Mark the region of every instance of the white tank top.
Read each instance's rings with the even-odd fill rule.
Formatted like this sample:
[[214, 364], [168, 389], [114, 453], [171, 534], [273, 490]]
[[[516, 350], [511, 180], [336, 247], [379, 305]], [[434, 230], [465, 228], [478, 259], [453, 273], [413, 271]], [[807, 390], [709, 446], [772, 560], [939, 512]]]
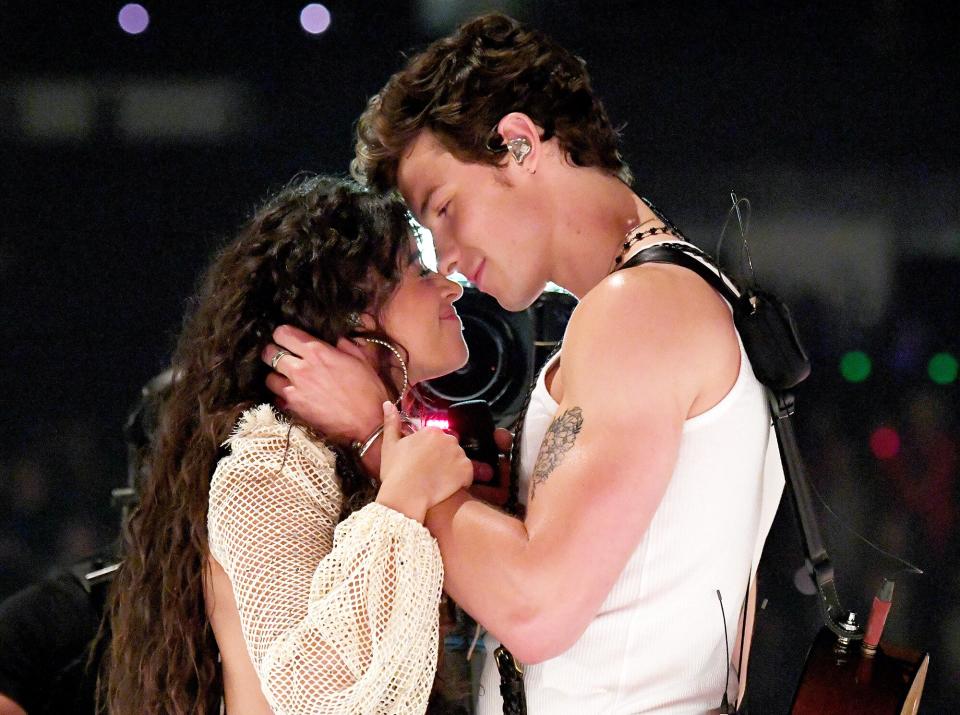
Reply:
[[[573, 647], [553, 659], [524, 668], [528, 715], [578, 715], [642, 713], [689, 715], [717, 711], [726, 686], [731, 702], [738, 692], [734, 661], [728, 681], [728, 647], [732, 655], [741, 608], [782, 493], [784, 478], [763, 387], [756, 379], [739, 337], [741, 360], [736, 384], [716, 406], [684, 423], [675, 471], [650, 525], [594, 619]], [[540, 372], [527, 410], [521, 445], [520, 496], [525, 500], [531, 475], [543, 438], [558, 409], [545, 384], [545, 374], [556, 358]], [[491, 655], [498, 643], [488, 634], [478, 714], [501, 715], [498, 671]], [[722, 594], [723, 616], [717, 590]]]

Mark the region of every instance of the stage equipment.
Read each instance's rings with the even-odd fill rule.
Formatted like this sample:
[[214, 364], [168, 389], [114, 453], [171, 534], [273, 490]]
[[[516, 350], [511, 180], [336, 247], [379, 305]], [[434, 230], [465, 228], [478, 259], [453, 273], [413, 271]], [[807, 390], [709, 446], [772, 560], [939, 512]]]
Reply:
[[529, 385], [543, 361], [562, 337], [569, 316], [576, 304], [576, 299], [568, 293], [556, 290], [545, 291], [529, 309], [515, 313], [507, 312], [491, 297], [468, 285], [456, 306], [464, 327], [464, 337], [471, 353], [467, 365], [451, 374], [420, 384], [419, 389], [435, 409], [444, 409], [457, 401], [484, 400], [489, 403], [497, 426], [511, 427], [519, 414]]
[[121, 509], [121, 525], [126, 523], [131, 509], [137, 502], [140, 483], [145, 476], [144, 467], [146, 453], [152, 443], [158, 425], [159, 407], [169, 392], [175, 378], [174, 369], [168, 368], [152, 378], [141, 388], [139, 401], [129, 414], [123, 428], [123, 433], [127, 447], [127, 486], [115, 488], [111, 491], [112, 504]]
[[447, 411], [447, 429], [457, 436], [460, 444], [468, 458], [476, 462], [487, 464], [490, 468], [489, 478], [483, 479], [476, 475], [473, 482], [490, 484], [498, 480], [499, 451], [494, 440], [494, 427], [493, 416], [488, 403], [483, 400], [471, 400], [452, 404]]

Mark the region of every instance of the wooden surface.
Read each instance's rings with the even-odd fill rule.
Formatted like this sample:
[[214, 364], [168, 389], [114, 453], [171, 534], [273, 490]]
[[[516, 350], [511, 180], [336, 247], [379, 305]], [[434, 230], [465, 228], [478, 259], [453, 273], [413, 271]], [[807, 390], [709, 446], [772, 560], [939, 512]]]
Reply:
[[930, 656], [918, 652], [893, 646], [882, 642], [875, 655], [869, 658], [861, 653], [859, 641], [843, 649], [838, 646], [836, 636], [826, 628], [822, 628], [809, 652], [791, 710], [791, 715], [830, 715], [834, 713], [846, 715], [912, 715], [917, 712]]

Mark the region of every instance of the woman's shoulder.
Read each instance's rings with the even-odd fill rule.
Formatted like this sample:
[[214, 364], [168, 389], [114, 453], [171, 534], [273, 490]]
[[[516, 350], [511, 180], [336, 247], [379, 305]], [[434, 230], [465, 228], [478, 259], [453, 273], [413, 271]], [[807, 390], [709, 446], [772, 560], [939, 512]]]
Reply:
[[288, 420], [277, 413], [273, 405], [269, 403], [262, 403], [245, 410], [238, 419], [228, 439], [224, 442], [224, 446], [232, 446], [236, 443], [249, 438], [268, 435], [281, 430], [285, 432], [289, 424]]
[[296, 424], [276, 412], [275, 407], [267, 402], [248, 409], [242, 413], [228, 439], [222, 445], [229, 448], [231, 456], [258, 454], [268, 459], [271, 455], [289, 456], [291, 450], [301, 455], [316, 466], [335, 466], [335, 456], [323, 440], [312, 433], [304, 427]]
[[306, 528], [332, 530], [338, 519], [343, 499], [333, 453], [322, 441], [277, 413], [270, 404], [261, 404], [246, 410], [238, 419], [230, 436], [222, 443], [225, 449], [210, 478], [208, 497], [208, 526], [212, 553], [221, 563], [225, 563], [218, 554], [235, 534], [267, 533], [272, 529], [277, 533]]
[[264, 403], [248, 409], [239, 418], [230, 437], [222, 444], [228, 451], [218, 462], [210, 483], [210, 508], [218, 507], [224, 499], [234, 498], [239, 494], [259, 494], [259, 498], [277, 499], [279, 495], [289, 499], [305, 498], [311, 503], [319, 503], [335, 517], [342, 497], [336, 470], [336, 458], [328, 446], [304, 428], [291, 422], [276, 412], [272, 405]]

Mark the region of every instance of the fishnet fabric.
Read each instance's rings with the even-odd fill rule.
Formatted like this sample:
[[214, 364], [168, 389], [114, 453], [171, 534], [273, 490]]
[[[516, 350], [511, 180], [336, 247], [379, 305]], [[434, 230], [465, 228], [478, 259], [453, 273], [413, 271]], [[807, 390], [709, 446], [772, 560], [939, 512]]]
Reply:
[[377, 503], [370, 503], [337, 525], [342, 501], [331, 452], [297, 428], [278, 420], [268, 404], [246, 411], [228, 442], [232, 453], [220, 460], [212, 480], [207, 514], [210, 551], [229, 576], [237, 603], [244, 639], [264, 693], [276, 715], [335, 713], [424, 713], [432, 686], [438, 654], [438, 609], [444, 571], [436, 541], [421, 524]]

